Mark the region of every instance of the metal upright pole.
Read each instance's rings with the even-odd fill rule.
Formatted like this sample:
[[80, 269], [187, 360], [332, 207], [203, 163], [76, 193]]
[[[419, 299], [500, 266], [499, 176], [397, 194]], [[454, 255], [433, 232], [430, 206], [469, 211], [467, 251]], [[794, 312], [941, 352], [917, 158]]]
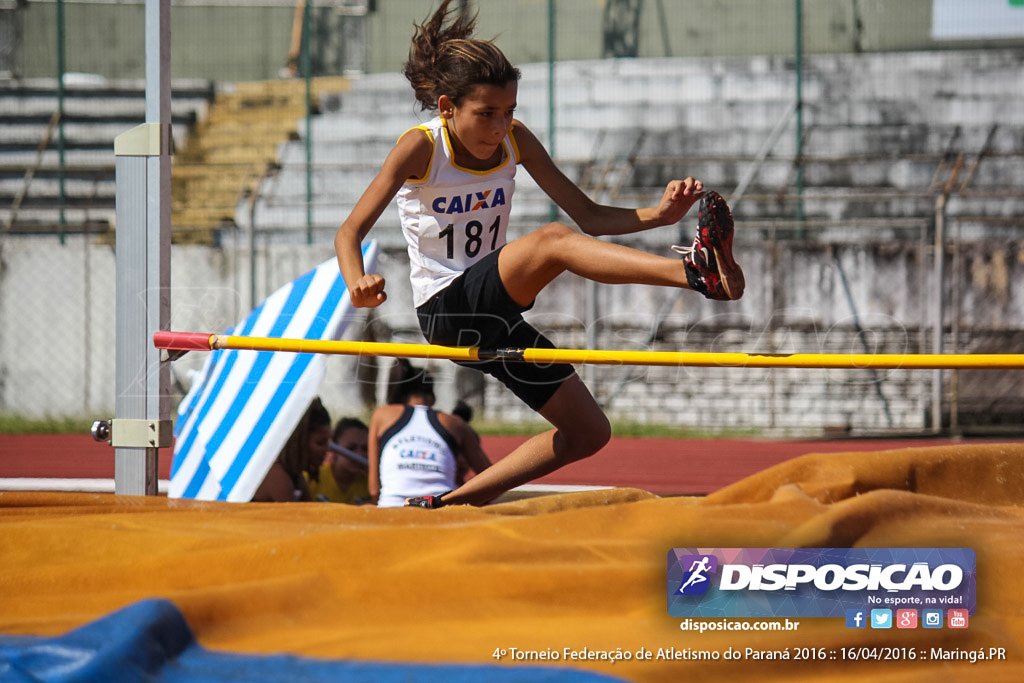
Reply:
[[803, 226], [804, 216], [803, 192], [804, 188], [803, 145], [803, 17], [802, 0], [795, 0], [795, 63], [796, 133], [795, 137], [796, 143], [795, 155], [797, 204], [796, 208], [797, 236], [802, 239], [804, 230]]
[[[945, 290], [945, 246], [946, 240], [945, 229], [947, 205], [948, 200], [955, 187], [956, 180], [963, 166], [964, 158], [961, 153], [956, 160], [941, 194], [936, 198], [935, 209], [935, 224], [932, 293], [932, 317], [933, 327], [932, 350], [935, 354], [943, 354], [944, 346]], [[938, 434], [942, 432], [944, 382], [942, 369], [936, 369], [933, 374], [932, 393], [932, 432]]]
[[312, 182], [312, 68], [311, 45], [311, 0], [307, 0], [304, 5], [301, 46], [301, 53], [302, 67], [305, 83], [306, 125], [305, 151], [306, 157], [306, 236], [307, 244], [312, 244], [312, 227], [313, 223], [312, 210], [313, 199]]
[[[555, 42], [556, 22], [555, 0], [548, 0], [548, 11], [547, 15], [548, 23], [548, 128], [548, 153], [554, 159], [556, 155], [556, 114], [555, 95], [556, 91], [555, 76], [556, 46]], [[558, 216], [558, 207], [552, 200], [549, 204], [549, 219], [554, 222]]]
[[116, 179], [116, 377], [115, 418], [109, 429], [110, 442], [115, 448], [115, 494], [154, 495], [158, 493], [157, 470], [159, 449], [171, 446], [169, 362], [161, 362], [161, 351], [152, 345], [153, 334], [169, 326], [170, 296], [170, 179], [171, 164], [170, 83], [170, 0], [146, 0], [145, 15], [146, 91], [146, 122], [118, 136], [115, 141]]
[[65, 154], [66, 143], [64, 119], [65, 97], [64, 85], [66, 69], [64, 0], [57, 0], [57, 90], [58, 112], [58, 185], [59, 223], [59, 239], [61, 244], [65, 244], [66, 215]]
[[[933, 267], [932, 304], [932, 320], [933, 324], [932, 353], [939, 354], [943, 352], [944, 342], [943, 338], [944, 330], [944, 286], [945, 224], [947, 195], [944, 193], [936, 199], [936, 207]], [[931, 410], [932, 432], [939, 435], [942, 431], [943, 401], [943, 370], [935, 369], [932, 378], [932, 397]]]

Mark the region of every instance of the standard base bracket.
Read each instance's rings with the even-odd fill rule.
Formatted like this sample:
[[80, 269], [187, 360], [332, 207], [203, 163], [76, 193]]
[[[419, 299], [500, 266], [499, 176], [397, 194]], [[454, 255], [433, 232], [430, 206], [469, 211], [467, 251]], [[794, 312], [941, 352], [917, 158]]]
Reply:
[[119, 448], [170, 448], [173, 444], [173, 423], [169, 420], [121, 419], [116, 419], [108, 421], [101, 420], [94, 423], [91, 430], [93, 438], [97, 441], [106, 441], [112, 446]]

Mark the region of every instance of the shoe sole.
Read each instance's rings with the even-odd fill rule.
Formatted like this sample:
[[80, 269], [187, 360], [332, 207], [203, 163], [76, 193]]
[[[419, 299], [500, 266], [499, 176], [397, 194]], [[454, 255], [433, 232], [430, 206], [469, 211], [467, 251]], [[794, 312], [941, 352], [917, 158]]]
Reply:
[[[736, 300], [742, 297], [745, 287], [745, 279], [742, 269], [733, 257], [731, 246], [733, 229], [730, 229], [728, 238], [724, 238], [718, 214], [722, 209], [711, 210], [714, 229], [714, 242], [711, 246], [715, 257], [722, 286], [730, 300]], [[728, 208], [725, 206], [726, 215], [728, 216]], [[731, 215], [728, 219], [732, 224]]]
[[734, 260], [731, 253], [731, 249], [727, 252], [718, 251], [717, 247], [714, 251], [716, 261], [719, 266], [719, 274], [723, 288], [728, 296], [730, 300], [736, 300], [742, 297], [745, 287], [745, 278], [742, 270], [738, 263]]

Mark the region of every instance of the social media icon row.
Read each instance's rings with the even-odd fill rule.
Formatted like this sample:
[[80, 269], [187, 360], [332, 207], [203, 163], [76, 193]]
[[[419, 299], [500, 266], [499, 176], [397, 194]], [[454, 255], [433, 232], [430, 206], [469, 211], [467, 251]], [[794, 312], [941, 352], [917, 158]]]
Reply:
[[890, 629], [894, 627], [899, 629], [938, 628], [962, 629], [968, 627], [969, 616], [967, 609], [951, 609], [944, 615], [942, 609], [924, 609], [919, 612], [915, 609], [896, 609], [895, 614], [889, 609], [846, 609], [846, 628], [861, 628]]

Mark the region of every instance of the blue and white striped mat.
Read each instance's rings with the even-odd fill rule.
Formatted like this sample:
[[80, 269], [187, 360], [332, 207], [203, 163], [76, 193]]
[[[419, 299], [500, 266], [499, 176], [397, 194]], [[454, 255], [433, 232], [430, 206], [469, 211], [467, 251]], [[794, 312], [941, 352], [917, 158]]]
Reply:
[[[225, 349], [212, 351], [178, 408], [169, 497], [242, 502], [250, 500], [313, 399], [325, 375], [324, 356], [314, 354]], [[339, 339], [355, 313], [334, 258], [276, 291], [227, 334], [246, 336], [322, 339]], [[363, 260], [368, 271], [375, 270], [378, 251], [376, 241], [363, 245]]]

